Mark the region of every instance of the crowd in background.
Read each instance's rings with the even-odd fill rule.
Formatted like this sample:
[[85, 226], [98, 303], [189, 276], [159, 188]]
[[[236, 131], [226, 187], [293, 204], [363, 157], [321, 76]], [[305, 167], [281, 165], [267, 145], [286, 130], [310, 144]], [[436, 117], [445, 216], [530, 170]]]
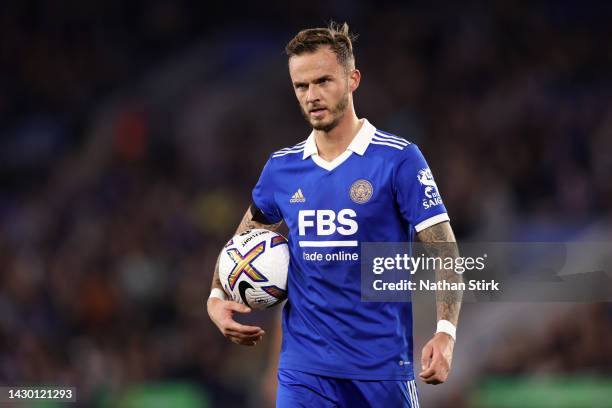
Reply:
[[[98, 2], [37, 2], [0, 5], [0, 228], [0, 384], [61, 383], [76, 385], [85, 401], [100, 401], [135, 384], [177, 379], [196, 384], [220, 406], [254, 405], [255, 373], [266, 367], [267, 347], [243, 350], [225, 340], [207, 318], [204, 305], [217, 252], [233, 231], [249, 202], [249, 193], [269, 153], [302, 140], [309, 134], [291, 90], [281, 50], [294, 32], [308, 25], [322, 25], [331, 18], [346, 19], [360, 35], [354, 49], [364, 79], [355, 96], [356, 112], [379, 127], [418, 143], [430, 163], [459, 238], [563, 240], [608, 217], [612, 208], [612, 59], [611, 7], [601, 5], [591, 8], [572, 2], [533, 5], [509, 2], [404, 6], [401, 2], [319, 7], [333, 14], [320, 16], [298, 10], [273, 11], [258, 24], [243, 25], [242, 19], [217, 20], [229, 10], [207, 10], [193, 2], [156, 1], [114, 5]], [[178, 106], [151, 107], [145, 101], [124, 104], [109, 124], [108, 152], [90, 177], [69, 183], [81, 169], [77, 164], [92, 136], [94, 114], [110, 97], [139, 100], [136, 79], [189, 52], [190, 48], [214, 37], [218, 48], [237, 38], [247, 40], [255, 29], [262, 36], [275, 20], [273, 41], [261, 41], [249, 52], [276, 56], [280, 62], [265, 77], [216, 73], [215, 83], [232, 83], [213, 99], [204, 85]], [[584, 306], [563, 325], [551, 323], [550, 337], [540, 340], [547, 359], [517, 358], [521, 350], [499, 351], [484, 373], [515, 374], [545, 366], [558, 373], [593, 369], [609, 374], [612, 332], [597, 328], [612, 326], [610, 306]], [[274, 313], [249, 316], [250, 321], [273, 325]], [[206, 110], [216, 112], [220, 103], [227, 111], [207, 121]], [[240, 88], [261, 87], [261, 91], [244, 96]], [[252, 62], [236, 60], [252, 71], [258, 71]], [[199, 148], [204, 156], [189, 154]], [[599, 349], [606, 357], [598, 363]]]

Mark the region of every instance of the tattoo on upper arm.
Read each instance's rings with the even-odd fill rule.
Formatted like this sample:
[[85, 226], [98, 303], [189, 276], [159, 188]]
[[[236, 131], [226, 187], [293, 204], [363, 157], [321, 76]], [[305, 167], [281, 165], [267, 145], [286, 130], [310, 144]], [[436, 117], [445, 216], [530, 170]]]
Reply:
[[[450, 226], [450, 222], [443, 222], [420, 231], [417, 236], [422, 243], [429, 257], [438, 257], [442, 259], [459, 257], [459, 253], [454, 234]], [[437, 290], [436, 294], [437, 312], [438, 320], [442, 319], [450, 321], [457, 326], [463, 291], [459, 290], [454, 291], [450, 290]], [[436, 269], [436, 281], [442, 281], [444, 280], [450, 283], [459, 283], [463, 282], [462, 275], [454, 272], [454, 270], [442, 269]]]
[[419, 240], [424, 243], [445, 242], [456, 242], [454, 234], [452, 230], [448, 221], [445, 221], [429, 227], [417, 233]]

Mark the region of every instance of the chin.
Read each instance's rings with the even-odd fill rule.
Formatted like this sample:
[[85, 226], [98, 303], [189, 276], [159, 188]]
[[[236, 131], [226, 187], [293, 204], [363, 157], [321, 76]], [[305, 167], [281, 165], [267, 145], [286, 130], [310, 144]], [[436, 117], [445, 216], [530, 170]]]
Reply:
[[317, 130], [322, 131], [328, 132], [332, 130], [338, 125], [338, 121], [331, 121], [333, 122], [324, 123], [320, 123], [312, 124], [313, 129]]
[[327, 119], [329, 120], [317, 121], [310, 121], [312, 128], [316, 130], [328, 132], [332, 130], [337, 126], [340, 121], [342, 117], [343, 116], [338, 116], [340, 117], [334, 117]]

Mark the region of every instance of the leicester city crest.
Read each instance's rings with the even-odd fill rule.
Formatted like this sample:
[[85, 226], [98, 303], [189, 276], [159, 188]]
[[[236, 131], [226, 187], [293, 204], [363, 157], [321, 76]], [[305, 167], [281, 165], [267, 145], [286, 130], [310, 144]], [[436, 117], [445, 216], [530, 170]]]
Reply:
[[371, 183], [367, 180], [363, 179], [359, 179], [352, 184], [350, 188], [350, 196], [353, 202], [360, 204], [363, 204], [367, 202], [371, 199], [373, 192], [373, 188]]

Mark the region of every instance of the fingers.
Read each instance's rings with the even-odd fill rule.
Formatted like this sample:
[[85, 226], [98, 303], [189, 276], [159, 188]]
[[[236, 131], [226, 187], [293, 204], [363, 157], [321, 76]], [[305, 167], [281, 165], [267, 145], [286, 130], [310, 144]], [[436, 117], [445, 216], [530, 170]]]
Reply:
[[244, 325], [237, 322], [232, 318], [232, 312], [245, 313], [251, 312], [251, 309], [245, 305], [237, 302], [220, 300], [217, 302], [211, 302], [209, 309], [209, 314], [214, 323], [217, 325], [222, 334], [233, 342], [240, 345], [253, 346], [257, 344], [262, 338], [265, 333], [260, 327]]
[[425, 383], [430, 384], [434, 384], [434, 385], [443, 383], [446, 379], [448, 374], [444, 369], [440, 367], [435, 367], [432, 363], [432, 366], [427, 370], [419, 374], [419, 376]]
[[251, 347], [256, 345], [262, 338], [262, 336], [257, 337], [253, 339], [238, 339], [240, 338], [230, 336], [229, 339], [236, 344], [247, 346]]
[[246, 334], [254, 334], [263, 331], [260, 327], [254, 326], [250, 326], [241, 324], [230, 318], [225, 321], [224, 327], [227, 329]]
[[449, 372], [448, 368], [441, 359], [434, 359], [431, 364], [429, 368], [420, 373], [419, 376], [425, 383], [435, 385], [440, 384], [446, 381]]
[[237, 302], [231, 301], [227, 301], [225, 305], [227, 309], [240, 313], [247, 313], [251, 312], [251, 309], [247, 306], [243, 304]]
[[419, 373], [419, 377], [424, 381], [426, 382], [429, 380], [434, 378], [438, 373], [438, 367], [436, 367], [433, 363], [429, 368]]
[[428, 384], [437, 384], [439, 380], [439, 373], [440, 375], [438, 368], [432, 364], [429, 368], [419, 373], [419, 378], [423, 381]]
[[433, 346], [429, 343], [428, 343], [423, 347], [422, 352], [421, 360], [422, 366], [422, 370], [423, 370], [427, 369], [430, 365], [430, 360], [432, 356], [433, 352]]
[[434, 348], [432, 348], [431, 359], [428, 365], [419, 375], [422, 379], [426, 379], [434, 375], [440, 371], [441, 365], [441, 356], [439, 352]]
[[444, 383], [444, 380], [439, 379], [437, 376], [435, 377], [433, 377], [427, 380], [423, 380], [426, 384], [437, 385]]
[[243, 325], [231, 319], [224, 322], [224, 330], [229, 331], [246, 335], [262, 335], [266, 333], [260, 327]]
[[435, 385], [443, 383], [446, 379], [448, 375], [448, 367], [445, 366], [442, 355], [436, 348], [429, 344], [427, 344], [423, 349], [422, 359], [421, 359], [423, 370], [418, 376], [426, 383]]
[[237, 322], [232, 319], [228, 319], [223, 322], [222, 327], [223, 327], [222, 332], [226, 337], [230, 338], [234, 338], [242, 342], [254, 342], [261, 338], [265, 333], [265, 331], [259, 327], [253, 326], [249, 326], [241, 324]]
[[448, 372], [446, 372], [443, 370], [434, 370], [433, 374], [425, 378], [423, 376], [419, 375], [422, 381], [426, 382], [424, 383], [435, 385], [440, 384], [445, 382], [448, 376]]
[[209, 310], [210, 317], [224, 335], [231, 334], [258, 335], [262, 335], [263, 331], [260, 327], [244, 325], [235, 321], [232, 316], [232, 312], [244, 313], [248, 313], [252, 310], [245, 305], [232, 301], [220, 301]]
[[227, 337], [233, 337], [242, 340], [249, 340], [251, 341], [262, 337], [266, 333], [262, 330], [258, 331], [254, 333], [246, 333], [229, 329], [227, 329], [222, 333]]

